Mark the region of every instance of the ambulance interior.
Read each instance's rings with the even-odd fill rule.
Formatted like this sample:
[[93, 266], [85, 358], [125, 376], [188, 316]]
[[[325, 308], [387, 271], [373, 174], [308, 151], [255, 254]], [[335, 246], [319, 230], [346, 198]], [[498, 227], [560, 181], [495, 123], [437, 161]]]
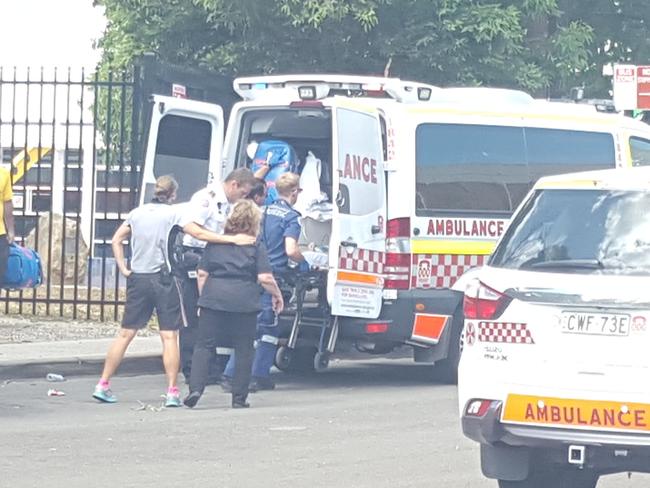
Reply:
[[303, 214], [300, 244], [304, 251], [315, 251], [321, 256], [310, 256], [319, 262], [309, 264], [320, 264], [325, 266], [331, 232], [333, 196], [332, 179], [332, 127], [331, 112], [323, 107], [289, 107], [291, 108], [250, 109], [243, 112], [240, 125], [239, 142], [236, 155], [236, 167], [252, 167], [253, 152], [258, 143], [270, 140], [284, 141], [294, 149], [299, 160], [297, 173], [301, 176], [300, 186], [303, 190], [295, 207]]

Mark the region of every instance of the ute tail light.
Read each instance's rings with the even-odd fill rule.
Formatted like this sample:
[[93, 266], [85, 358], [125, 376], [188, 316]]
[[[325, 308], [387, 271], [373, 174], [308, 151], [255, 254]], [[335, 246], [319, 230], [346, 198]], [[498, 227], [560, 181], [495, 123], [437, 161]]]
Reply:
[[490, 407], [494, 401], [485, 399], [473, 399], [467, 402], [465, 410], [465, 416], [482, 418], [486, 415]]
[[410, 218], [389, 219], [386, 226], [386, 252], [384, 266], [384, 287], [387, 289], [409, 289], [411, 278], [410, 227]]
[[485, 285], [477, 279], [470, 282], [466, 288], [463, 303], [463, 310], [465, 318], [489, 320], [497, 318], [505, 309], [510, 302], [511, 298]]

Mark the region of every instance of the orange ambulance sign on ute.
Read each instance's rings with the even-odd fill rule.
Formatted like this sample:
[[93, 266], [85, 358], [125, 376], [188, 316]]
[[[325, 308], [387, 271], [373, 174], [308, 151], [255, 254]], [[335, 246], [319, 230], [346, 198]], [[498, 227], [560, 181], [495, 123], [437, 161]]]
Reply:
[[568, 427], [584, 429], [650, 432], [650, 404], [586, 400], [528, 396], [524, 395], [509, 394], [502, 415], [502, 422]]

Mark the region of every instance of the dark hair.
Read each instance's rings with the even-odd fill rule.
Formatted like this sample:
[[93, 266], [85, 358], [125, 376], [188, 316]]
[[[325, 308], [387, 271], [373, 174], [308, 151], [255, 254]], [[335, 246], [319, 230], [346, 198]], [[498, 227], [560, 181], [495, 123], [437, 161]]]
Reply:
[[256, 178], [256, 182], [253, 186], [247, 197], [248, 198], [253, 200], [257, 197], [261, 197], [265, 196], [267, 190], [266, 186], [266, 182], [260, 178]]
[[238, 168], [229, 173], [225, 179], [225, 183], [233, 181], [237, 182], [239, 186], [249, 185], [251, 187], [255, 185], [257, 179], [251, 170], [247, 168]]

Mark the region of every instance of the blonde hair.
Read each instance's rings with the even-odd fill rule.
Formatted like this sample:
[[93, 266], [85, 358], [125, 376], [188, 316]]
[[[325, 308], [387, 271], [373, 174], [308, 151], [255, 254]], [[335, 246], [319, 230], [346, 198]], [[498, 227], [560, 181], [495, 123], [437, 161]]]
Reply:
[[278, 177], [275, 183], [275, 187], [279, 195], [287, 197], [290, 195], [293, 190], [299, 187], [300, 180], [300, 176], [294, 173], [284, 173]]
[[237, 234], [245, 234], [256, 237], [259, 233], [261, 218], [261, 212], [255, 203], [250, 200], [240, 200], [233, 208], [225, 224], [224, 233], [232, 235]]
[[156, 180], [154, 192], [154, 198], [161, 202], [165, 203], [169, 203], [173, 199], [178, 188], [178, 184], [176, 180], [170, 175], [164, 175], [157, 178]]

